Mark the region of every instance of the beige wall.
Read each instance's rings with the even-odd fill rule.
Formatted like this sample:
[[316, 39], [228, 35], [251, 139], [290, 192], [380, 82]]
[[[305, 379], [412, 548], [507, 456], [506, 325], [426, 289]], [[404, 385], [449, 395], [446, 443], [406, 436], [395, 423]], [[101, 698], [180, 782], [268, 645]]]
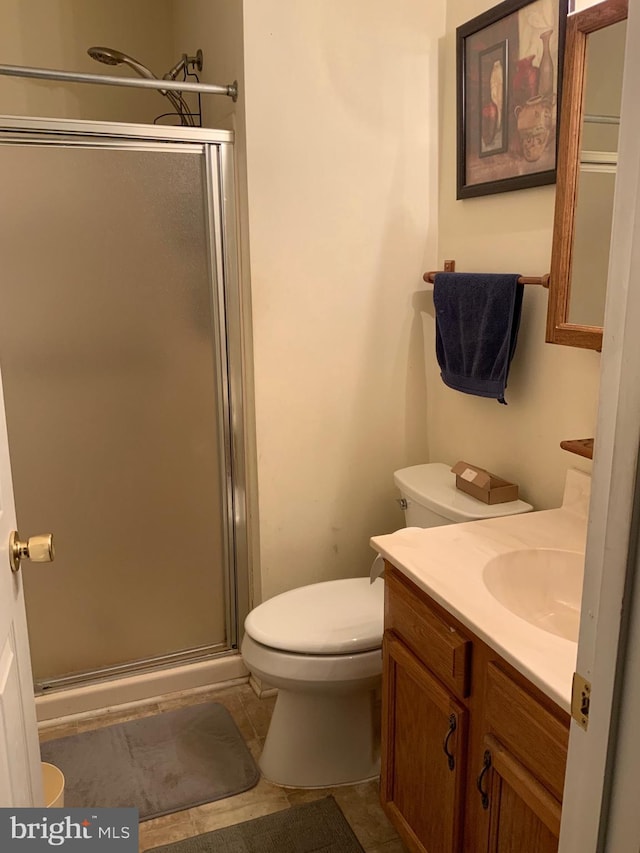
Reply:
[[[160, 77], [175, 62], [171, 37], [172, 19], [172, 0], [50, 0], [1, 0], [0, 53], [3, 64], [25, 65], [102, 74], [124, 75], [133, 73], [130, 69], [112, 68], [91, 60], [86, 53], [87, 47], [97, 44], [116, 48], [138, 59]], [[75, 118], [118, 121], [148, 122], [171, 106], [158, 93], [116, 87], [29, 80], [0, 77], [0, 114]]]
[[435, 256], [437, 148], [435, 133], [437, 111], [436, 66], [438, 38], [443, 22], [442, 5], [418, 0], [361, 0], [300, 3], [295, 0], [244, 0], [248, 184], [254, 336], [262, 590], [264, 598], [294, 586], [334, 577], [366, 574], [373, 557], [368, 537], [401, 526], [402, 516], [394, 502], [393, 470], [427, 458], [424, 361], [418, 290], [422, 273]]
[[[593, 436], [596, 413], [600, 356], [595, 352], [544, 343], [547, 293], [542, 287], [526, 287], [518, 347], [512, 365], [506, 397], [509, 406], [501, 406], [496, 401], [468, 396], [449, 389], [441, 382], [434, 355], [428, 355], [428, 433], [431, 459], [452, 462], [461, 459], [481, 465], [520, 483], [522, 495], [540, 509], [560, 504], [565, 471], [570, 466], [590, 470], [589, 462], [559, 449], [560, 440]], [[456, 258], [458, 270], [508, 272], [536, 275], [549, 271], [555, 187], [550, 186], [456, 201], [455, 28], [490, 7], [488, 0], [450, 0], [447, 11], [446, 34], [441, 47], [441, 164], [438, 259]], [[425, 336], [434, 338], [433, 305], [425, 318]], [[432, 342], [426, 348], [433, 354]]]

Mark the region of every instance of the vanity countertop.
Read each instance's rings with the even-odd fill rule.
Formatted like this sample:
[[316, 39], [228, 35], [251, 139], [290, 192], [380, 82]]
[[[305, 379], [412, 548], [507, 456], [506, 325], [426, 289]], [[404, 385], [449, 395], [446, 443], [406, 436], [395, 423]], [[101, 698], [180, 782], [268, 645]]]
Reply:
[[489, 560], [498, 555], [530, 548], [559, 549], [584, 553], [591, 477], [584, 472], [568, 470], [562, 508], [426, 529], [418, 528], [403, 528], [391, 534], [371, 538], [372, 547], [485, 642], [566, 711], [570, 712], [572, 679], [576, 664], [577, 644], [533, 625], [513, 613], [495, 599], [483, 582], [483, 571]]

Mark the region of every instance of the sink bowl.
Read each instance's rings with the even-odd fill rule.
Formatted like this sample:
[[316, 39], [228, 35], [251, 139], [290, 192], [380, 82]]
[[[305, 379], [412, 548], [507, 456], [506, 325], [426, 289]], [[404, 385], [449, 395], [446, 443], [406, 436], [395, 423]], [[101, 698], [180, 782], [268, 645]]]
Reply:
[[568, 550], [536, 548], [505, 553], [492, 558], [484, 568], [483, 580], [486, 587], [496, 600], [511, 612], [532, 624], [552, 634], [577, 642], [578, 637], [585, 554]]

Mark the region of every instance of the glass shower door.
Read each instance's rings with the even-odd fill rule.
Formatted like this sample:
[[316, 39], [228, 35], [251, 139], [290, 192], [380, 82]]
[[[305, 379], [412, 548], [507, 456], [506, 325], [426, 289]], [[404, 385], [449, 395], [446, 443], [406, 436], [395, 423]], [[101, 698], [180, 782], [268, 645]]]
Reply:
[[38, 683], [56, 682], [61, 676], [115, 672], [121, 667], [225, 650], [233, 644], [233, 567], [229, 504], [229, 439], [225, 413], [225, 339], [212, 252], [209, 182], [217, 178], [208, 171], [205, 146], [198, 144], [71, 142], [64, 144], [0, 144], [0, 182], [3, 198], [0, 216], [1, 291], [0, 347], [18, 522], [24, 535], [53, 530], [57, 554], [53, 568], [29, 567], [23, 572], [34, 674]]

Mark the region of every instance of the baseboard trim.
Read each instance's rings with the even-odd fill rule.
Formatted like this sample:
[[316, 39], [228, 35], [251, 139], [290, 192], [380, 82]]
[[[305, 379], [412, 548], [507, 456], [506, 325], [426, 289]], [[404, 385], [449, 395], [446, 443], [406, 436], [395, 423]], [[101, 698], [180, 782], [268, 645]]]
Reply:
[[102, 712], [115, 706], [125, 711], [127, 707], [133, 708], [156, 701], [159, 697], [186, 691], [205, 691], [247, 681], [249, 674], [240, 655], [235, 654], [209, 660], [96, 683], [80, 687], [57, 690], [36, 697], [36, 715], [39, 723], [49, 722], [63, 718], [67, 722]]

